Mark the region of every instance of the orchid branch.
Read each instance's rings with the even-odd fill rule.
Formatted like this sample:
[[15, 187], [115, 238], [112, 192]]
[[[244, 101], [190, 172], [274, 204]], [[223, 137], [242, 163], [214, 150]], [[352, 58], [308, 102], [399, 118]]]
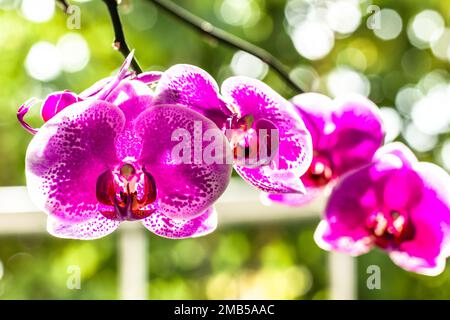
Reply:
[[148, 0], [158, 7], [182, 22], [191, 27], [199, 32], [211, 37], [233, 48], [247, 52], [257, 57], [267, 64], [293, 89], [301, 93], [303, 91], [300, 87], [290, 76], [287, 67], [280, 61], [267, 51], [249, 42], [223, 30], [215, 26], [174, 3], [172, 1], [162, 0]]
[[[103, 0], [108, 9], [112, 24], [114, 29], [115, 37], [113, 44], [113, 47], [119, 51], [125, 58], [130, 54], [130, 50], [126, 42], [119, 13], [118, 12], [118, 4], [117, 0]], [[131, 63], [132, 68], [138, 73], [142, 73], [142, 69], [134, 56]]]
[[68, 11], [69, 5], [67, 1], [65, 0], [57, 0], [57, 3], [62, 9], [66, 14]]

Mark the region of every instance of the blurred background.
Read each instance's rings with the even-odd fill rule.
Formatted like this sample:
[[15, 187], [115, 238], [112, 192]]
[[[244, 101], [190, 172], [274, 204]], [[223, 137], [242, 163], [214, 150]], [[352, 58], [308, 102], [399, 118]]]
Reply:
[[[335, 0], [186, 0], [175, 2], [216, 25], [268, 50], [288, 66], [292, 75], [305, 91], [317, 91], [333, 96], [345, 92], [357, 92], [371, 98], [381, 109], [387, 129], [387, 141], [399, 140], [409, 145], [420, 159], [434, 162], [450, 171], [450, 1], [435, 0], [381, 1]], [[233, 298], [300, 299], [327, 299], [329, 291], [327, 255], [314, 244], [313, 235], [317, 218], [294, 223], [259, 223], [225, 226], [206, 238], [175, 241], [159, 238], [147, 232], [149, 256], [147, 294], [151, 299], [212, 299]], [[55, 6], [54, 0], [0, 0], [0, 186], [24, 186], [24, 155], [31, 136], [18, 125], [15, 114], [19, 105], [32, 96], [43, 98], [52, 91], [69, 89], [78, 93], [100, 78], [110, 75], [121, 65], [123, 58], [111, 48], [113, 33], [106, 7], [101, 1], [68, 1], [75, 6], [69, 16]], [[0, 299], [119, 299], [117, 232], [103, 239], [89, 242], [62, 240], [46, 235], [0, 235]], [[243, 52], [232, 50], [189, 29], [145, 0], [123, 0], [120, 9], [129, 46], [136, 49], [136, 55], [145, 70], [163, 70], [176, 63], [194, 64], [208, 71], [220, 82], [230, 75], [246, 75], [263, 80], [287, 98], [296, 94], [259, 60]], [[357, 259], [358, 289], [357, 297], [361, 299], [450, 299], [450, 267], [440, 276], [432, 278], [410, 274], [393, 265], [385, 254], [376, 250]], [[369, 290], [366, 285], [367, 267], [374, 264], [381, 267], [381, 290]], [[69, 290], [66, 285], [69, 265], [81, 266], [81, 290]], [[33, 125], [40, 126], [37, 110], [29, 119]]]

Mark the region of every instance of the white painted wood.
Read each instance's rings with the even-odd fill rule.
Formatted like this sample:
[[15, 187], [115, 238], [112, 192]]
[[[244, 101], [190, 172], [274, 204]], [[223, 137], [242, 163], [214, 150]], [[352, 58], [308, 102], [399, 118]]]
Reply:
[[[217, 203], [216, 207], [219, 214], [219, 227], [238, 224], [249, 224], [287, 221], [297, 221], [309, 219], [314, 219], [318, 220], [325, 204], [325, 199], [320, 199], [308, 205], [298, 208], [292, 208], [275, 204], [267, 206], [262, 204], [260, 200], [260, 192], [240, 179], [232, 179], [230, 185], [227, 190]], [[120, 294], [122, 299], [147, 299], [148, 251], [148, 235], [140, 223], [123, 223], [119, 228], [119, 272]], [[46, 232], [46, 215], [34, 206], [29, 197], [25, 187], [0, 187], [0, 235], [34, 234]], [[330, 299], [356, 299], [356, 275], [355, 259], [338, 253], [330, 253], [329, 258], [330, 288]]]
[[356, 266], [356, 258], [350, 256], [342, 253], [334, 252], [330, 252], [328, 265], [329, 267], [330, 294], [330, 299], [335, 300], [353, 300], [357, 299], [357, 281], [356, 277], [357, 273]]

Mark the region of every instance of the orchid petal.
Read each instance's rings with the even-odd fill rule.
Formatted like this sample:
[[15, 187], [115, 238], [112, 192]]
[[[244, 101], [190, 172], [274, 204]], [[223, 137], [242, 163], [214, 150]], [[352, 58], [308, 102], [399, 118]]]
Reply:
[[206, 235], [214, 231], [217, 227], [218, 218], [216, 210], [212, 207], [201, 213], [198, 217], [188, 220], [172, 219], [159, 212], [151, 214], [149, 217], [143, 220], [144, 226], [152, 232], [162, 237], [177, 239], [198, 237]]
[[111, 76], [99, 80], [97, 81], [92, 85], [91, 86], [80, 93], [79, 92], [79, 97], [83, 99], [86, 99], [94, 97], [97, 94], [110, 82], [115, 78]]
[[30, 98], [32, 99], [27, 100], [24, 104], [20, 106], [17, 112], [17, 116], [18, 120], [22, 127], [28, 131], [30, 133], [34, 135], [38, 132], [38, 129], [36, 129], [30, 126], [24, 119], [25, 116], [31, 108], [35, 105], [40, 102], [40, 100], [35, 98]]
[[67, 222], [54, 216], [49, 216], [47, 222], [47, 231], [52, 235], [56, 237], [70, 239], [92, 240], [106, 236], [116, 230], [120, 223], [120, 221], [108, 219], [101, 214], [97, 214], [96, 216], [94, 215], [88, 219], [77, 223]]
[[357, 168], [370, 162], [374, 154], [383, 143], [384, 135], [384, 131], [378, 108], [369, 100], [363, 96], [355, 95], [347, 95], [332, 101], [336, 105], [332, 108], [336, 110], [332, 115], [332, 122], [335, 128], [332, 134], [326, 136], [326, 142], [325, 149], [332, 150], [330, 153], [330, 160], [333, 165], [333, 170], [336, 175], [341, 175], [349, 171]]
[[163, 74], [163, 72], [157, 71], [151, 71], [147, 72], [144, 72], [139, 74], [134, 77], [134, 81], [135, 80], [142, 82], [147, 85], [151, 85], [154, 83], [159, 81]]
[[104, 100], [119, 84], [123, 80], [130, 76], [130, 72], [128, 70], [130, 67], [132, 60], [134, 56], [134, 50], [132, 50], [123, 63], [118, 72], [115, 76], [111, 77], [109, 81], [95, 94], [90, 96], [90, 98], [98, 100]]
[[68, 106], [82, 100], [75, 93], [68, 91], [62, 91], [60, 92], [55, 92], [46, 97], [42, 106], [41, 111], [42, 118], [46, 122], [49, 120], [62, 110]]
[[152, 92], [149, 87], [140, 81], [134, 80], [130, 80], [126, 79], [121, 81], [119, 85], [111, 92], [106, 96], [104, 100], [111, 103], [115, 105], [119, 105], [125, 101], [133, 98], [137, 96], [146, 96], [151, 98]]
[[[226, 160], [229, 146], [226, 138], [213, 122], [196, 112], [184, 107], [171, 105], [163, 105], [150, 108], [142, 113], [136, 121], [135, 129], [143, 144], [142, 152], [139, 160], [149, 173], [154, 177], [158, 193], [155, 205], [160, 213], [174, 219], [191, 219], [198, 216], [215, 202], [225, 190], [229, 182], [231, 171], [231, 164]], [[210, 142], [202, 140], [201, 131], [215, 133], [215, 143], [219, 148], [215, 159], [205, 158], [205, 151]], [[180, 144], [184, 145], [183, 156], [174, 151]], [[178, 140], [181, 136], [182, 141]]]
[[222, 94], [231, 102], [241, 117], [250, 115], [256, 120], [268, 120], [277, 128], [279, 137], [277, 154], [271, 164], [253, 168], [235, 165], [236, 171], [248, 182], [266, 192], [273, 193], [303, 193], [305, 190], [300, 178], [306, 171], [311, 163], [312, 155], [312, 144], [311, 137], [303, 122], [290, 103], [283, 98], [268, 86], [257, 80], [244, 77], [230, 77], [222, 84]]
[[261, 197], [264, 204], [265, 203], [270, 204], [270, 202], [280, 203], [288, 206], [295, 207], [305, 205], [316, 199], [323, 194], [325, 188], [306, 188], [306, 194], [291, 193], [279, 194], [262, 193]]
[[439, 274], [444, 270], [446, 257], [450, 256], [450, 177], [444, 170], [433, 164], [429, 163], [416, 163], [414, 166], [415, 171], [419, 174], [423, 182], [423, 186], [419, 202], [412, 209], [410, 214], [412, 222], [414, 226], [414, 236], [412, 240], [401, 243], [398, 249], [391, 253], [391, 257], [395, 263], [407, 270], [428, 275], [435, 275]]
[[126, 122], [124, 130], [116, 139], [116, 145], [117, 155], [120, 160], [124, 161], [127, 157], [138, 158], [142, 149], [141, 139], [137, 135], [134, 129], [134, 122], [141, 113], [152, 105], [152, 94], [150, 89], [142, 82], [134, 80], [124, 80], [106, 97], [106, 101], [114, 104], [124, 113]]
[[366, 223], [369, 215], [381, 209], [379, 204], [384, 202], [386, 180], [394, 173], [402, 172], [402, 164], [397, 161], [398, 159], [394, 157], [385, 157], [379, 161], [366, 166], [343, 177], [334, 189], [330, 197], [325, 211], [326, 215], [317, 229], [315, 235], [315, 240], [320, 247], [326, 250], [335, 250], [355, 255], [363, 254], [370, 250], [372, 245], [371, 236], [366, 227]]
[[318, 93], [314, 93], [303, 93], [296, 96], [291, 100], [296, 108], [310, 133], [312, 138], [314, 149], [318, 148], [321, 144], [321, 138], [334, 129], [331, 119], [331, 115], [334, 110], [333, 100], [326, 96]]
[[170, 67], [163, 75], [157, 84], [154, 104], [178, 104], [189, 107], [210, 119], [221, 129], [225, 126], [227, 119], [231, 116], [232, 112], [227, 107], [226, 103], [220, 98], [218, 86], [214, 79], [205, 71], [195, 66], [181, 64]]
[[387, 155], [392, 155], [398, 158], [404, 165], [411, 166], [418, 162], [417, 158], [411, 150], [401, 142], [393, 142], [383, 146], [379, 149], [377, 151], [374, 155], [373, 159], [376, 161], [383, 157]]
[[122, 131], [125, 119], [123, 113], [115, 106], [106, 102], [98, 101], [85, 101], [76, 103], [66, 108], [45, 123], [30, 143], [26, 156], [26, 173], [28, 190], [33, 200], [40, 209], [67, 222], [78, 222], [87, 220], [97, 215], [101, 207], [96, 198], [96, 186], [97, 178], [104, 172], [111, 169], [118, 161], [115, 153], [114, 142], [115, 137]]

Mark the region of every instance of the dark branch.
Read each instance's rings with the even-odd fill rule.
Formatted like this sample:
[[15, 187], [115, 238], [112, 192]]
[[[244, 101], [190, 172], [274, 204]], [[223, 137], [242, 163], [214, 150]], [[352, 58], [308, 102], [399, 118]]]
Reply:
[[[113, 47], [119, 51], [125, 58], [130, 54], [130, 50], [126, 42], [125, 37], [123, 30], [122, 25], [118, 11], [118, 5], [117, 0], [103, 0], [107, 7], [110, 15], [114, 30], [115, 35], [115, 39], [113, 43]], [[132, 68], [138, 73], [142, 73], [142, 70], [134, 56], [131, 64]]]
[[65, 13], [69, 12], [68, 11], [69, 5], [67, 1], [65, 0], [57, 0], [57, 4], [62, 8]]
[[276, 58], [267, 51], [240, 38], [221, 29], [214, 26], [208, 22], [170, 1], [164, 0], [148, 0], [177, 19], [203, 34], [207, 35], [233, 48], [247, 52], [257, 57], [266, 63], [285, 81], [296, 91], [303, 92], [299, 85], [292, 80], [286, 67]]

